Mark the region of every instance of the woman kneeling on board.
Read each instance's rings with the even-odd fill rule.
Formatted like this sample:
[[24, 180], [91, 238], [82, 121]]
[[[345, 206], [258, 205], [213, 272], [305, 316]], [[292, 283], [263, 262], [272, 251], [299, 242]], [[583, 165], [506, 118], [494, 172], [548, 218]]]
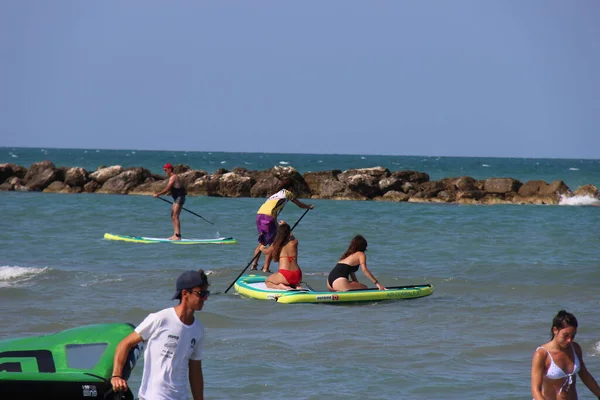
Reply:
[[327, 282], [327, 286], [330, 291], [337, 291], [339, 292], [353, 290], [367, 289], [368, 287], [357, 280], [355, 273], [360, 266], [364, 275], [370, 279], [375, 284], [380, 291], [386, 289], [372, 274], [367, 268], [365, 251], [367, 250], [367, 240], [361, 235], [356, 235], [351, 241], [349, 246], [329, 275]]
[[278, 272], [268, 276], [265, 281], [265, 285], [270, 288], [287, 290], [295, 288], [300, 282], [302, 278], [302, 273], [297, 262], [298, 241], [292, 233], [289, 224], [282, 220], [279, 223], [275, 237], [271, 246], [267, 248], [264, 244], [260, 246], [260, 251], [266, 255], [270, 255], [273, 260], [279, 263], [279, 268]]

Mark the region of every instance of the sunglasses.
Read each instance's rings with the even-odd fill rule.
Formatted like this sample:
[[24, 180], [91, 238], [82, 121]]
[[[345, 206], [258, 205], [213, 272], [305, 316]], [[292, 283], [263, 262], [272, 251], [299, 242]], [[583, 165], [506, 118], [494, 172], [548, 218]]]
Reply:
[[208, 298], [209, 294], [210, 296], [210, 292], [209, 290], [195, 291], [191, 290], [188, 292], [195, 294], [201, 298]]

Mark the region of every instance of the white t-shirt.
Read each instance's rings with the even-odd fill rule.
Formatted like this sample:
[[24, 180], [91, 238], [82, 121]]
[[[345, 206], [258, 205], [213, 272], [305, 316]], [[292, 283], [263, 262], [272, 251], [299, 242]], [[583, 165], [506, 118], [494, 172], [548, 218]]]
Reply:
[[204, 332], [204, 325], [196, 318], [191, 325], [185, 325], [176, 314], [175, 309], [171, 307], [149, 315], [140, 324], [135, 330], [142, 338], [145, 344], [143, 373], [141, 385], [138, 395], [140, 400], [165, 400], [188, 399], [189, 393], [189, 360], [202, 360], [202, 355]]

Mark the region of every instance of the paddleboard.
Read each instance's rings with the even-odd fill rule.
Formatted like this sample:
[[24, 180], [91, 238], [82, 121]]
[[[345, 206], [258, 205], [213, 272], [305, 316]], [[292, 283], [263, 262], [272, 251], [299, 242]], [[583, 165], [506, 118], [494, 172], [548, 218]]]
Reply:
[[286, 304], [301, 303], [345, 303], [370, 302], [390, 300], [413, 299], [427, 296], [432, 294], [434, 289], [431, 284], [413, 285], [390, 287], [386, 290], [380, 290], [373, 288], [343, 292], [318, 291], [306, 290], [283, 290], [273, 289], [266, 287], [265, 282], [266, 276], [250, 275], [244, 275], [237, 280], [235, 284], [235, 290], [242, 296], [254, 299], [275, 301]]
[[236, 244], [237, 240], [232, 237], [223, 237], [211, 239], [189, 239], [185, 238], [180, 240], [170, 240], [166, 238], [142, 237], [123, 235], [119, 235], [108, 233], [104, 233], [104, 239], [109, 240], [113, 240], [137, 243], [151, 244], [156, 243], [168, 243], [180, 245], [188, 245], [211, 244]]

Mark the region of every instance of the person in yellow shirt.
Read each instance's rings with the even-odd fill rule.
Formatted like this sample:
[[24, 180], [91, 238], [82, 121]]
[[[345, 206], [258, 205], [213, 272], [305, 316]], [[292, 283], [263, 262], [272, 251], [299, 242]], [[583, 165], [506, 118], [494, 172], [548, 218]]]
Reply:
[[[270, 245], [274, 240], [277, 229], [277, 217], [289, 200], [299, 207], [305, 209], [313, 209], [313, 205], [306, 204], [296, 198], [295, 194], [291, 191], [293, 187], [293, 181], [289, 178], [284, 178], [280, 183], [275, 191], [258, 210], [256, 218], [256, 224], [258, 232], [258, 241], [259, 243], [254, 252], [254, 259], [251, 270], [257, 270], [258, 262], [260, 257], [261, 247]], [[272, 258], [270, 254], [266, 254], [262, 272], [270, 272], [269, 268]]]

